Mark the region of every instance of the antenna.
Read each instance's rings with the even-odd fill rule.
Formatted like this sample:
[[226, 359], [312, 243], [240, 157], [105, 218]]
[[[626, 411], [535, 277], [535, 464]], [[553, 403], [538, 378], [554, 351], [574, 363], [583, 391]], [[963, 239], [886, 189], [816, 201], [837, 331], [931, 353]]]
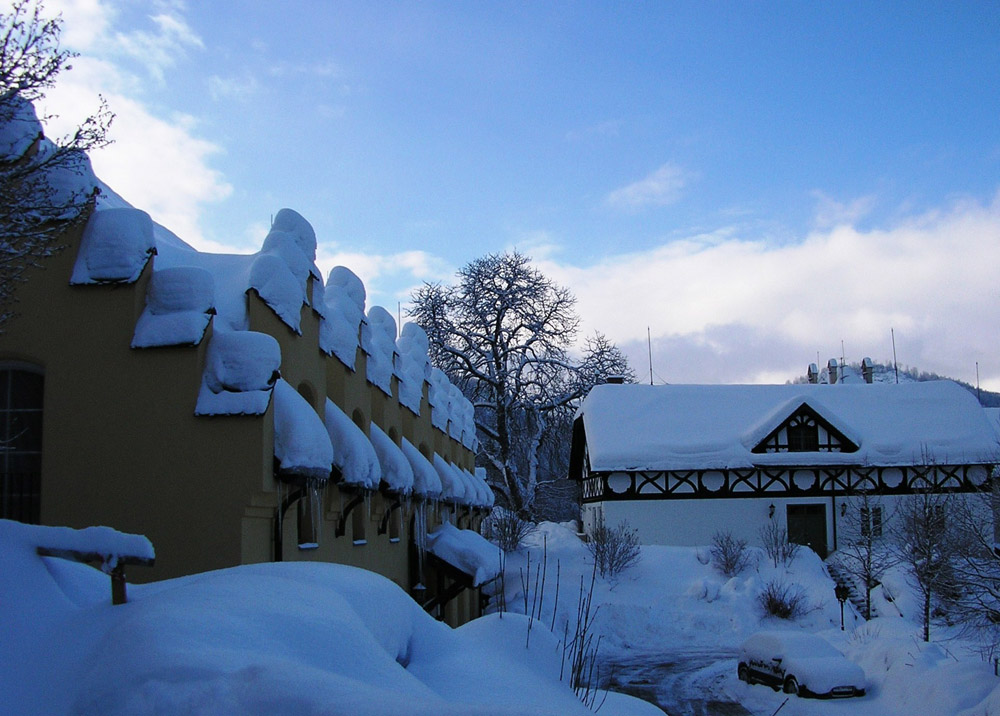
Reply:
[[844, 342], [842, 338], [841, 341], [841, 365], [844, 365], [846, 361], [845, 355]]
[[651, 341], [650, 329], [647, 325], [647, 340], [649, 359], [650, 383], [651, 387], [653, 384], [653, 371], [652, 364]]
[[899, 383], [898, 376], [898, 365], [896, 355], [896, 351], [894, 337], [894, 329], [892, 328], [889, 330], [891, 331], [893, 354], [893, 360], [895, 376], [895, 381], [897, 385]]

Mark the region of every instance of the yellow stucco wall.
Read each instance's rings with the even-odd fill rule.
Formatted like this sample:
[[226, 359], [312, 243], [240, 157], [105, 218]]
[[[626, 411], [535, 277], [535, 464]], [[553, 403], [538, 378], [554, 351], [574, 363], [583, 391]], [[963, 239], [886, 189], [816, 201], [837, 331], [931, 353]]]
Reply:
[[[212, 326], [199, 346], [140, 349], [129, 348], [136, 320], [142, 312], [155, 255], [134, 284], [69, 286], [82, 229], [67, 237], [68, 248], [28, 274], [28, 280], [17, 288], [19, 316], [8, 323], [0, 337], [0, 361], [24, 361], [40, 368], [45, 374], [41, 522], [78, 527], [100, 524], [149, 536], [157, 551], [156, 567], [132, 569], [129, 580], [144, 581], [273, 559], [273, 518], [283, 493], [273, 476], [273, 406], [262, 416], [195, 417], [194, 411]], [[395, 377], [391, 397], [367, 382], [365, 354], [358, 349], [354, 371], [318, 350], [319, 315], [309, 307], [302, 307], [301, 336], [288, 328], [252, 290], [247, 297], [250, 329], [274, 336], [282, 350], [281, 376], [309, 398], [321, 418], [327, 396], [367, 430], [371, 420], [397, 439], [404, 435], [426, 454], [432, 449], [469, 470], [475, 455], [431, 425], [425, 390], [420, 417], [399, 404]], [[343, 537], [335, 537], [336, 525], [351, 495], [329, 485], [322, 496], [322, 523], [318, 549], [299, 550], [295, 505], [288, 512], [283, 523], [283, 557], [287, 560], [319, 560], [353, 565], [379, 572], [409, 590], [415, 571], [409, 531], [414, 507], [405, 503], [393, 518], [403, 517], [399, 543], [377, 533], [380, 521], [395, 498], [376, 493], [357, 509], [363, 514], [366, 544], [355, 544], [353, 515]], [[444, 610], [451, 623], [477, 612], [478, 598], [469, 592]]]

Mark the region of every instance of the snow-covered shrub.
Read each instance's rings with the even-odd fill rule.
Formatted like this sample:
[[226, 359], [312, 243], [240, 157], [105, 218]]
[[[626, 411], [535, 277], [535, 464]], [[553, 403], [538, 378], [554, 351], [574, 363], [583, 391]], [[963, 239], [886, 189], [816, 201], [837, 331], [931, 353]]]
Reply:
[[746, 540], [734, 537], [730, 531], [717, 531], [713, 536], [710, 553], [713, 566], [723, 575], [729, 578], [736, 576], [745, 570], [751, 563], [751, 554], [747, 547]]
[[483, 532], [485, 537], [498, 544], [498, 546], [506, 552], [516, 551], [527, 537], [531, 535], [537, 528], [535, 524], [523, 518], [514, 511], [498, 507], [496, 507], [483, 523]]
[[767, 583], [764, 588], [758, 595], [758, 602], [765, 614], [782, 619], [793, 620], [807, 613], [812, 610], [807, 597], [807, 592], [801, 585], [794, 583], [789, 583], [779, 580], [772, 580]]
[[640, 555], [640, 549], [637, 532], [629, 526], [627, 520], [622, 520], [615, 528], [608, 528], [602, 519], [588, 536], [587, 547], [595, 561], [596, 568], [602, 577], [613, 578], [639, 561]]
[[799, 550], [800, 545], [789, 541], [787, 530], [779, 526], [776, 522], [772, 521], [759, 529], [759, 535], [765, 551], [775, 568], [782, 566], [786, 567], [791, 564]]

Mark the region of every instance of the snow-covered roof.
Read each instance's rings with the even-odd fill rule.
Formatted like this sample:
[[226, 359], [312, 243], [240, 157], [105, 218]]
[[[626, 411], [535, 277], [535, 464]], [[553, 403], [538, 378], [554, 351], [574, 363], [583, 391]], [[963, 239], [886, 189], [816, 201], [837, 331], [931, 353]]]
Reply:
[[1000, 408], [983, 408], [992, 426], [997, 433], [998, 442], [1000, 442]]
[[501, 564], [499, 548], [474, 531], [459, 529], [446, 521], [427, 537], [427, 550], [449, 564], [472, 577], [473, 586], [479, 586], [497, 577], [501, 570]]
[[337, 405], [327, 397], [324, 422], [334, 450], [334, 465], [340, 470], [342, 482], [351, 485], [368, 489], [376, 489], [381, 479], [381, 467], [373, 446], [364, 433]]
[[[583, 422], [591, 470], [597, 471], [743, 468], [760, 465], [864, 465], [879, 466], [921, 464], [930, 461], [940, 464], [994, 463], [1000, 459], [996, 435], [982, 408], [968, 391], [950, 380], [903, 384], [791, 385], [603, 385], [593, 388], [577, 413]], [[854, 452], [796, 452], [752, 453], [753, 448], [803, 404], [859, 447]]]
[[43, 129], [41, 123], [38, 119], [33, 104], [19, 95], [15, 95], [5, 99], [5, 121], [0, 122], [0, 161], [14, 161], [24, 156], [34, 142], [43, 135]]
[[289, 383], [279, 378], [274, 387], [274, 455], [278, 462], [280, 473], [322, 482], [328, 481], [334, 460], [333, 450], [330, 438], [322, 420], [310, 404]]

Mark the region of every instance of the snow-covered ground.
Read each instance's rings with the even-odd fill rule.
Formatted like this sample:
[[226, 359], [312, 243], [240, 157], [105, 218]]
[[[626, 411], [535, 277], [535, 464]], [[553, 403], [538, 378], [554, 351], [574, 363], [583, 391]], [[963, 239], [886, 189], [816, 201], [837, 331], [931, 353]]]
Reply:
[[[935, 624], [930, 645], [920, 641], [919, 612], [904, 575], [898, 572], [887, 577], [895, 595], [894, 605], [875, 595], [882, 616], [867, 623], [846, 606], [846, 630], [840, 630], [840, 607], [834, 595], [834, 585], [816, 554], [803, 549], [789, 568], [775, 568], [762, 552], [758, 563], [730, 580], [712, 569], [706, 548], [643, 546], [641, 562], [612, 581], [597, 578], [594, 589], [595, 632], [601, 636], [599, 659], [604, 666], [602, 681], [667, 706], [670, 713], [771, 714], [784, 702], [782, 716], [819, 714], [987, 716], [1000, 713], [1000, 679], [956, 630]], [[789, 697], [762, 685], [749, 686], [736, 680], [736, 649], [749, 634], [764, 628], [798, 629], [821, 634], [864, 669], [870, 687], [864, 698], [827, 701]], [[525, 612], [524, 583], [528, 584], [527, 612], [541, 613], [540, 621], [550, 626], [555, 607], [555, 633], [561, 634], [564, 622], [574, 626], [581, 582], [589, 589], [593, 563], [585, 546], [568, 527], [546, 523], [533, 534], [519, 553], [507, 555], [505, 577], [507, 609]], [[807, 595], [811, 610], [793, 623], [763, 616], [756, 597], [763, 586], [775, 579], [800, 585]], [[538, 604], [543, 552], [547, 572], [541, 608]], [[556, 570], [560, 583], [556, 604]]]
[[[244, 566], [143, 585], [129, 585], [127, 604], [111, 606], [109, 577], [88, 566], [35, 553], [39, 545], [66, 547], [66, 532], [0, 520], [0, 714], [266, 714], [590, 714], [560, 677], [560, 651], [556, 637], [535, 625], [529, 646], [525, 644], [526, 618], [512, 614], [487, 616], [454, 630], [431, 618], [395, 584], [370, 572], [340, 565], [312, 563], [284, 563]], [[633, 716], [660, 712], [639, 700], [611, 694], [600, 713]], [[102, 553], [134, 552], [136, 540], [101, 532], [90, 550]], [[73, 545], [87, 551], [91, 535], [84, 534]]]

